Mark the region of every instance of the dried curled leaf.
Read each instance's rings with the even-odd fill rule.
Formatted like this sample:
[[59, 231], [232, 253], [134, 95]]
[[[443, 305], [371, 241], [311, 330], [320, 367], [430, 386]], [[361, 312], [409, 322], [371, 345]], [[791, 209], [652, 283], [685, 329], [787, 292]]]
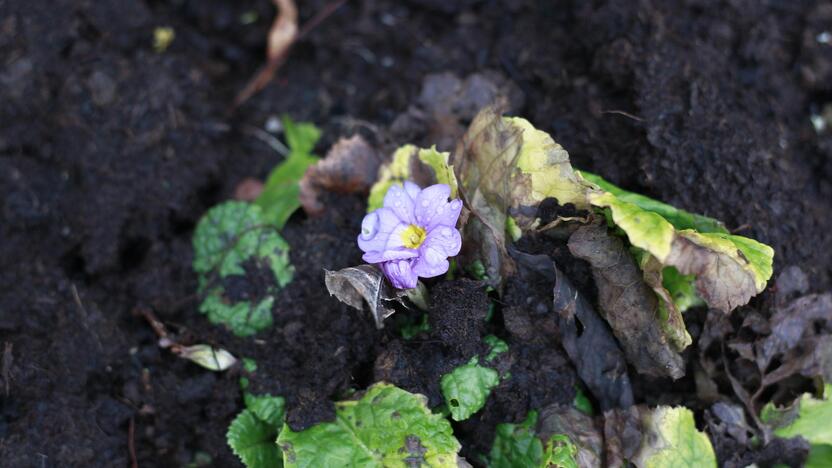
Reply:
[[[506, 226], [513, 226], [508, 221], [510, 215], [522, 231], [535, 225], [538, 205], [546, 198], [556, 198], [560, 204], [572, 203], [579, 208], [589, 207], [585, 195], [589, 187], [572, 168], [566, 151], [546, 133], [536, 129], [527, 121], [520, 118], [500, 117], [498, 109], [491, 107], [483, 110], [477, 115], [457, 147], [453, 159], [460, 185], [460, 191], [472, 216], [466, 227], [465, 239], [475, 239], [476, 252], [469, 249], [467, 254], [471, 262], [478, 260], [484, 264], [491, 285], [497, 287], [502, 279], [513, 271], [513, 264], [506, 251]], [[513, 229], [514, 236], [518, 229]]]
[[349, 267], [336, 271], [325, 270], [325, 282], [328, 291], [342, 302], [358, 310], [364, 310], [364, 303], [367, 304], [378, 328], [383, 328], [383, 320], [392, 315], [395, 311], [389, 302], [399, 301], [408, 291], [394, 289], [386, 281], [382, 272], [373, 265], [360, 265], [355, 267]]
[[572, 406], [550, 405], [541, 411], [537, 431], [540, 438], [544, 440], [551, 441], [553, 437], [564, 436], [577, 449], [574, 458], [568, 457], [575, 461], [573, 466], [586, 467], [601, 466], [604, 450], [602, 433], [596, 428], [593, 418], [581, 412]]
[[633, 396], [625, 358], [608, 326], [587, 301], [546, 255], [530, 255], [512, 250], [512, 255], [517, 262], [521, 276], [526, 282], [532, 282], [537, 280], [529, 275], [533, 272], [543, 276], [553, 283], [553, 308], [557, 318], [560, 340], [570, 359], [574, 364], [582, 380], [599, 403], [603, 410], [619, 407], [630, 407], [633, 403]]
[[640, 373], [656, 376], [667, 376], [677, 379], [684, 375], [684, 363], [676, 348], [670, 342], [659, 315], [659, 306], [657, 297], [644, 280], [632, 257], [620, 239], [609, 234], [606, 227], [597, 225], [582, 226], [576, 230], [569, 239], [568, 246], [573, 255], [590, 263], [599, 295], [599, 304], [604, 316], [621, 344], [629, 361]]
[[358, 134], [350, 138], [342, 138], [330, 148], [325, 158], [308, 168], [300, 182], [300, 201], [306, 213], [310, 215], [320, 215], [324, 210], [324, 206], [318, 199], [321, 191], [326, 191], [340, 193], [354, 193], [367, 191], [375, 180], [381, 161], [381, 155]]

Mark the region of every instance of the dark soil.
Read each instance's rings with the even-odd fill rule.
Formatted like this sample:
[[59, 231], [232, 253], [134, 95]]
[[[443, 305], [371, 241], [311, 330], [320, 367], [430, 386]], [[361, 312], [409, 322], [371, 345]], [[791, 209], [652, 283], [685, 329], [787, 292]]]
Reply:
[[[237, 372], [211, 374], [159, 348], [153, 329], [132, 311], [149, 307], [183, 343], [210, 342], [259, 361], [252, 388], [288, 397], [288, 423], [300, 428], [332, 416], [330, 401], [383, 377], [438, 402], [437, 376], [480, 352], [474, 339], [492, 332], [510, 341], [513, 379], [504, 381], [479, 416], [455, 427], [471, 460], [489, 448], [495, 423], [521, 420], [529, 409], [572, 400], [577, 379], [566, 355], [553, 341], [519, 340], [506, 331], [500, 310], [486, 328], [476, 326], [488, 297], [469, 281], [434, 282], [431, 334], [404, 341], [390, 327], [378, 332], [368, 317], [337, 302], [324, 292], [322, 270], [358, 264], [361, 256], [354, 244], [364, 207], [362, 197], [333, 196], [322, 219], [294, 218], [284, 231], [298, 273], [276, 302], [274, 328], [246, 341], [211, 326], [198, 312], [190, 239], [196, 221], [210, 206], [229, 197], [243, 177], [264, 177], [280, 157], [255, 135], [269, 117], [283, 113], [319, 124], [325, 131], [320, 153], [339, 136], [360, 132], [380, 146], [395, 144], [382, 132], [415, 101], [427, 73], [451, 71], [461, 77], [487, 69], [500, 74], [526, 95], [516, 112], [552, 134], [571, 154], [574, 166], [598, 173], [625, 187], [725, 221], [729, 228], [774, 246], [778, 271], [793, 264], [809, 274], [811, 292], [832, 288], [832, 133], [816, 133], [808, 117], [832, 99], [832, 49], [814, 38], [832, 27], [832, 8], [824, 2], [729, 0], [547, 2], [535, 0], [350, 0], [296, 46], [272, 85], [233, 113], [228, 104], [262, 63], [273, 8], [268, 0], [96, 0], [0, 0], [0, 293], [0, 341], [5, 351], [0, 399], [0, 465], [5, 466], [129, 466], [131, 436], [139, 466], [186, 466], [202, 451], [219, 467], [237, 464], [225, 442], [225, 429], [241, 406]], [[152, 50], [153, 29], [172, 26], [177, 37], [164, 54]], [[637, 402], [676, 401], [657, 394], [654, 386], [636, 383]], [[298, 1], [303, 21], [324, 7], [326, 0]], [[579, 287], [589, 281], [585, 266], [563, 266]], [[258, 20], [244, 25], [239, 18], [253, 11]]]

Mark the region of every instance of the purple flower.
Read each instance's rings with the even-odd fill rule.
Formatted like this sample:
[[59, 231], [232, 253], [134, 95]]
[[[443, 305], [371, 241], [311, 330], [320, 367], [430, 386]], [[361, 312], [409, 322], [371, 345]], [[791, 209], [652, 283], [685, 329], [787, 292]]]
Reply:
[[362, 229], [358, 239], [358, 245], [364, 251], [363, 260], [369, 263], [378, 264], [394, 287], [401, 289], [415, 288], [419, 277], [427, 278], [438, 276], [447, 272], [449, 265], [447, 258], [458, 254], [461, 247], [461, 236], [455, 226], [463, 204], [458, 198], [449, 202], [450, 188], [444, 184], [436, 184], [421, 190], [415, 183], [407, 181], [402, 185], [392, 185], [385, 196], [382, 207], [366, 215], [362, 222]]

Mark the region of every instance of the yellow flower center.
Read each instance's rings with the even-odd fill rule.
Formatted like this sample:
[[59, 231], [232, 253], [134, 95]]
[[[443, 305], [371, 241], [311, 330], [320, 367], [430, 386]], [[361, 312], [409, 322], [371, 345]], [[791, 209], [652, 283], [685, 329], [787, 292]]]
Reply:
[[412, 249], [418, 248], [424, 241], [426, 237], [426, 232], [424, 228], [411, 224], [401, 234], [402, 242], [405, 247]]

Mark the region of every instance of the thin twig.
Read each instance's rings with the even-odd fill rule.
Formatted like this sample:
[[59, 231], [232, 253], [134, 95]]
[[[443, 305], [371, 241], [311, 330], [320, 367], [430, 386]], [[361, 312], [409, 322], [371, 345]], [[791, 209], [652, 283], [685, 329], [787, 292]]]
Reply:
[[129, 421], [128, 434], [128, 447], [131, 463], [131, 468], [138, 468], [138, 464], [136, 455], [135, 444], [135, 421], [132, 416]]
[[284, 156], [288, 155], [290, 151], [280, 140], [267, 132], [257, 127], [247, 125], [242, 128], [243, 132], [260, 140], [266, 144], [278, 153]]
[[602, 110], [601, 113], [604, 114], [616, 114], [624, 116], [630, 118], [639, 122], [644, 122], [644, 119], [624, 111], [618, 110]]

